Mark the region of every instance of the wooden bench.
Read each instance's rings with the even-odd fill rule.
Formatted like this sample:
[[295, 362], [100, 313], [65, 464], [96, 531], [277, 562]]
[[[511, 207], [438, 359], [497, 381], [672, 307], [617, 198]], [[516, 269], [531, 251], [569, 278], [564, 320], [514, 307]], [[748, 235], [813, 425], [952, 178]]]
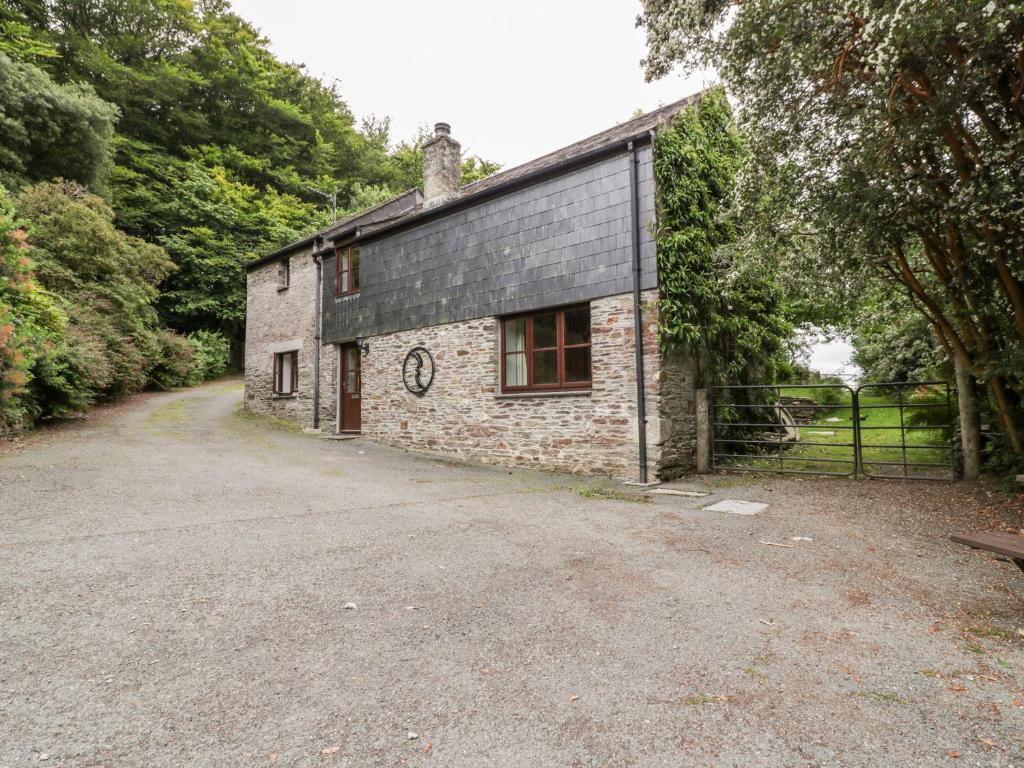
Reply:
[[954, 534], [949, 537], [952, 542], [968, 546], [974, 549], [980, 549], [990, 551], [1009, 558], [1024, 572], [1024, 536], [1003, 532], [993, 531], [970, 534]]

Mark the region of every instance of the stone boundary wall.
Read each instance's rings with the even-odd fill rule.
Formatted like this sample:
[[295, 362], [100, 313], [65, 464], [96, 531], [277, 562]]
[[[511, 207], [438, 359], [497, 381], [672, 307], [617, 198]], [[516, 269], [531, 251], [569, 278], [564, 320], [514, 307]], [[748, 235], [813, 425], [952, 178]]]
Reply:
[[661, 356], [660, 387], [660, 409], [662, 445], [658, 465], [658, 477], [662, 479], [673, 479], [694, 470], [696, 463], [696, 443], [697, 439], [695, 373], [691, 359], [683, 352], [675, 350]]
[[[490, 317], [383, 335], [369, 338], [370, 351], [362, 359], [362, 424], [364, 436], [386, 444], [486, 463], [531, 467], [636, 480], [638, 473], [637, 419], [632, 294], [623, 294], [591, 301], [593, 387], [589, 395], [505, 396], [498, 395], [498, 319]], [[648, 417], [648, 467], [652, 480], [660, 466], [663, 417], [659, 396], [661, 368], [656, 339], [656, 290], [644, 294], [643, 329], [646, 401]], [[434, 356], [436, 371], [433, 386], [424, 396], [415, 396], [404, 388], [400, 368], [409, 348], [424, 345]]]

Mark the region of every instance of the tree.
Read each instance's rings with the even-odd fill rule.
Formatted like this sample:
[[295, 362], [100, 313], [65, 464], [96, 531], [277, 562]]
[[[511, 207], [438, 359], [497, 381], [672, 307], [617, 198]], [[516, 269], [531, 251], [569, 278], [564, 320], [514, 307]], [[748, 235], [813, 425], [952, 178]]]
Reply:
[[733, 204], [736, 174], [745, 153], [722, 89], [712, 89], [704, 93], [699, 103], [680, 112], [671, 125], [658, 132], [654, 153], [654, 169], [658, 192], [657, 254], [661, 278], [659, 340], [663, 349], [685, 348], [697, 364], [699, 385], [754, 382], [771, 376], [786, 351], [784, 343], [792, 334], [792, 328], [783, 316], [782, 293], [776, 279], [775, 260], [758, 258], [738, 247], [740, 227]]
[[[761, 246], [799, 255], [805, 268], [824, 277], [849, 275], [870, 271], [904, 294], [929, 325], [960, 373], [960, 395], [983, 383], [1012, 455], [1022, 457], [1020, 401], [1024, 395], [1024, 218], [1019, 214], [1024, 206], [1024, 10], [1020, 3], [978, 0], [942, 4], [933, 0], [867, 0], [854, 4], [768, 1], [748, 3], [731, 0], [645, 0], [639, 23], [647, 32], [649, 55], [645, 63], [649, 78], [664, 75], [674, 63], [715, 65], [741, 106], [740, 118], [753, 150], [742, 184], [752, 210], [760, 210]], [[961, 409], [962, 429], [970, 429], [971, 417]], [[976, 443], [976, 435], [963, 434], [965, 447]]]
[[[421, 186], [423, 178], [423, 145], [433, 137], [426, 127], [421, 126], [413, 138], [399, 142], [385, 161], [387, 183], [396, 193]], [[494, 174], [500, 170], [500, 164], [482, 159], [473, 155], [462, 158], [460, 170], [460, 183], [465, 185]]]
[[99, 99], [89, 86], [77, 84], [59, 85], [43, 70], [29, 63], [16, 61], [0, 53], [0, 152], [0, 183], [13, 189], [27, 182], [50, 180], [60, 175], [74, 180], [98, 192], [104, 192], [112, 161], [111, 142], [118, 109]]
[[119, 163], [114, 175], [115, 205], [120, 212], [119, 223], [129, 232], [140, 233], [147, 241], [159, 244], [178, 267], [165, 282], [158, 304], [165, 320], [174, 328], [184, 333], [202, 329], [221, 332], [236, 341], [241, 337], [245, 318], [245, 264], [277, 245], [289, 241], [318, 222], [328, 223], [314, 206], [268, 186], [261, 190], [237, 180], [224, 166], [211, 165], [203, 151], [194, 152], [191, 159], [174, 158], [154, 146], [121, 140], [118, 153]]
[[150, 380], [151, 370], [163, 364], [164, 333], [154, 306], [160, 284], [175, 268], [162, 248], [125, 234], [113, 225], [114, 214], [106, 202], [72, 182], [40, 183], [23, 191], [14, 199], [20, 215], [28, 223], [27, 256], [34, 262], [36, 279], [57, 301], [67, 320], [67, 341], [45, 376], [37, 376], [40, 388], [34, 395], [39, 413], [62, 413], [85, 406], [99, 397], [124, 394], [142, 389]]

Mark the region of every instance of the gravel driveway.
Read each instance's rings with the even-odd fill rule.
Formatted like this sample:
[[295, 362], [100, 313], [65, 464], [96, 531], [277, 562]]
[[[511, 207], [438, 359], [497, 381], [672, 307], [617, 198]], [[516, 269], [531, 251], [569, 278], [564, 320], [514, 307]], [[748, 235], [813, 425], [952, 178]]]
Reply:
[[[1024, 575], [1011, 565], [946, 542], [950, 531], [1021, 526], [1021, 518], [986, 491], [940, 484], [732, 478], [684, 484], [714, 491], [708, 498], [624, 496], [620, 486], [547, 474], [461, 466], [356, 441], [323, 440], [240, 414], [241, 385], [223, 382], [191, 391], [150, 396], [75, 429], [59, 430], [0, 457], [0, 765], [155, 766], [897, 766], [1024, 765]], [[751, 518], [701, 510], [721, 498], [764, 501], [769, 510]]]

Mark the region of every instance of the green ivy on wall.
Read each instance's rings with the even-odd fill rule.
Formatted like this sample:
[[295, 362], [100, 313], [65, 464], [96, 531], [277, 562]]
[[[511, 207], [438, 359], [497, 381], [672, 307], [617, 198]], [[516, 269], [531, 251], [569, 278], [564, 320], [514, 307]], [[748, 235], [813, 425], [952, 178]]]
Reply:
[[670, 125], [658, 132], [654, 149], [654, 169], [658, 193], [658, 222], [656, 236], [660, 289], [659, 343], [664, 353], [681, 348], [695, 360], [699, 385], [771, 381], [785, 362], [785, 343], [792, 335], [792, 327], [783, 316], [783, 294], [777, 280], [777, 266], [761, 257], [746, 254], [742, 246], [742, 229], [733, 205], [736, 178], [744, 159], [744, 148], [722, 88], [707, 90], [698, 103], [680, 112]]

